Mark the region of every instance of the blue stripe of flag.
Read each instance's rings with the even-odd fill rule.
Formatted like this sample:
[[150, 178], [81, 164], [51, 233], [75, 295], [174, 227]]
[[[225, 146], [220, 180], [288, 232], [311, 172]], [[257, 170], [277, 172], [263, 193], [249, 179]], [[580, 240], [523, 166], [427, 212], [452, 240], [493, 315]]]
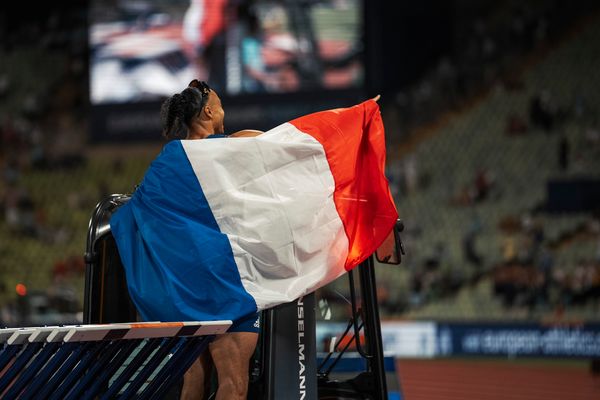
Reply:
[[236, 320], [257, 310], [255, 301], [243, 288], [228, 238], [220, 230], [180, 141], [172, 141], [165, 146], [159, 156], [153, 161], [144, 178], [129, 202], [121, 207], [112, 217], [110, 223], [125, 270], [130, 295], [143, 319], [149, 321], [177, 321]]

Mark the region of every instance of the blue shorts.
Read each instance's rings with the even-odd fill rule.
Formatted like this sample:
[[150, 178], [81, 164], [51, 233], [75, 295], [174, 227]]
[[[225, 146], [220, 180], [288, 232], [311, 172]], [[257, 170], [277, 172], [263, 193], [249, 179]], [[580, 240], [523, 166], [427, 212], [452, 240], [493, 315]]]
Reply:
[[249, 315], [233, 322], [233, 323], [227, 332], [231, 333], [232, 332], [249, 332], [258, 333], [260, 330], [260, 315], [257, 311], [257, 313], [249, 314]]

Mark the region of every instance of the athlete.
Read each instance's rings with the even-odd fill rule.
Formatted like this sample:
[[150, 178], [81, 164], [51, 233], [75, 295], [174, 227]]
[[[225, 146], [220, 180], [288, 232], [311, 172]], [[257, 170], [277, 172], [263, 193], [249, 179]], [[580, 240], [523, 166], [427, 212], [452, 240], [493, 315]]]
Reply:
[[[259, 328], [259, 316], [257, 312], [233, 322], [227, 333], [217, 336], [209, 345], [209, 350], [200, 356], [185, 374], [180, 400], [207, 399], [210, 392], [213, 366], [217, 373], [218, 387], [215, 400], [227, 400], [246, 399], [247, 393], [250, 360], [256, 348]], [[168, 98], [161, 107], [162, 133], [167, 139], [197, 140], [224, 137], [249, 137], [261, 134], [259, 130], [243, 130], [227, 136], [224, 132], [224, 112], [219, 95], [203, 81], [193, 80], [185, 90]]]

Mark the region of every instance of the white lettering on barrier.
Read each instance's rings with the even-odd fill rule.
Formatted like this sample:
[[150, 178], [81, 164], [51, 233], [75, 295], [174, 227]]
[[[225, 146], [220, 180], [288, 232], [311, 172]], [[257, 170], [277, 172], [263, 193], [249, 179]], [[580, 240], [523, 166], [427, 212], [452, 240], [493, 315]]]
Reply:
[[467, 333], [462, 337], [462, 350], [467, 353], [480, 354], [495, 354], [516, 356], [521, 355], [567, 356], [600, 356], [600, 333], [564, 328], [556, 328], [544, 331], [531, 329], [523, 330], [514, 329], [504, 330], [500, 328], [496, 330], [489, 329]]
[[298, 332], [298, 349], [299, 371], [299, 399], [304, 400], [306, 396], [306, 377], [305, 354], [305, 348], [304, 317], [304, 306], [303, 299], [302, 297], [297, 300], [297, 312], [298, 320], [297, 324]]

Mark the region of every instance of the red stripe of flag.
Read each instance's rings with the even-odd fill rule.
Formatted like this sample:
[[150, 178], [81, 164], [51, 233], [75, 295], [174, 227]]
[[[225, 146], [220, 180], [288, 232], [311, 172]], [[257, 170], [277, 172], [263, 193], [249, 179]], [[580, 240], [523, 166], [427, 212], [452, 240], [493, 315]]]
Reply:
[[385, 132], [378, 105], [375, 101], [369, 100], [355, 106], [314, 113], [289, 121], [299, 130], [310, 135], [322, 144], [335, 182], [334, 203], [342, 221], [349, 241], [348, 255], [345, 265], [346, 270], [352, 269], [374, 252], [388, 235], [396, 222], [398, 215], [385, 174]]

